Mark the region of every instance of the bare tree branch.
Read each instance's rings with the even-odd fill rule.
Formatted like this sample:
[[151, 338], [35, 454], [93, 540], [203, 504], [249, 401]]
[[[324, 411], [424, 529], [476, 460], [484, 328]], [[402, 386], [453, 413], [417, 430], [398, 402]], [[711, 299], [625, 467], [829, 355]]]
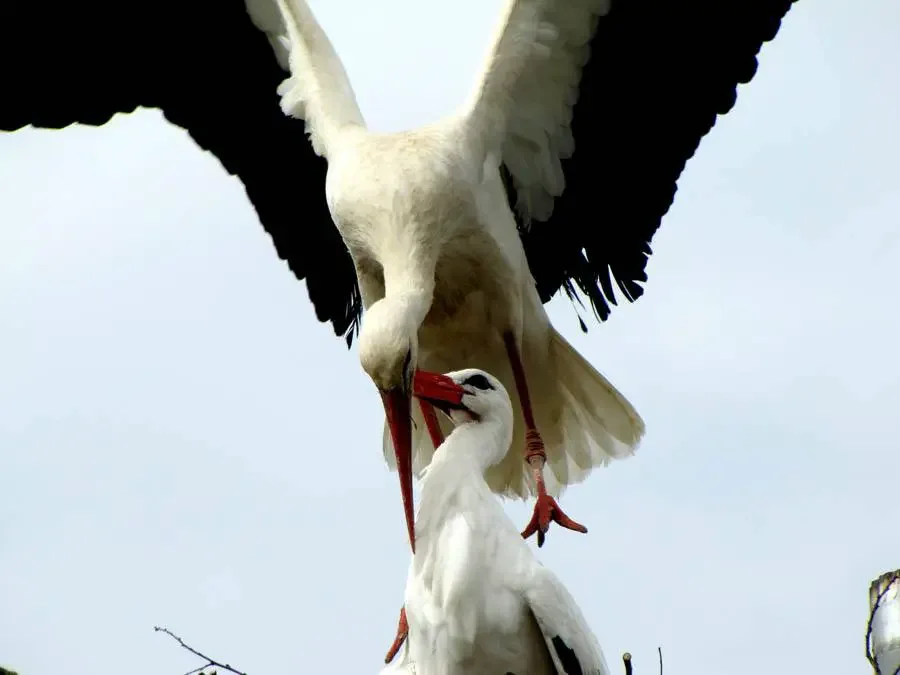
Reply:
[[[887, 593], [900, 578], [900, 570], [888, 574], [884, 580], [878, 580], [882, 585], [872, 605], [868, 619], [865, 637], [865, 651], [867, 659], [877, 675], [881, 675], [879, 668], [871, 648], [871, 640], [874, 620], [882, 601]], [[894, 675], [900, 675], [900, 668], [893, 674]]]
[[661, 650], [661, 646], [658, 646], [659, 664], [659, 675], [663, 675], [663, 663]]
[[623, 663], [624, 663], [625, 675], [633, 675], [632, 658], [630, 652], [625, 652], [622, 657]]
[[164, 633], [173, 639], [183, 648], [198, 657], [207, 661], [203, 665], [187, 672], [183, 675], [194, 675], [201, 672], [208, 667], [214, 667], [223, 669], [236, 675], [247, 675], [247, 673], [240, 671], [228, 664], [221, 663], [200, 652], [184, 642], [181, 638], [165, 627], [154, 626], [154, 631]]

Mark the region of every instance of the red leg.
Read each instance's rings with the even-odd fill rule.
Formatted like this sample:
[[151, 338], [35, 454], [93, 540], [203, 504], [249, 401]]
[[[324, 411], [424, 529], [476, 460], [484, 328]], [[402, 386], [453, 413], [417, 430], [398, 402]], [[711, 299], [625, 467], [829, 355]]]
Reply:
[[546, 457], [543, 442], [535, 424], [523, 366], [514, 338], [511, 333], [505, 333], [504, 340], [522, 407], [526, 428], [526, 438], [525, 459], [528, 463], [537, 486], [538, 493], [533, 516], [522, 533], [523, 539], [537, 533], [538, 547], [542, 546], [551, 521], [571, 530], [586, 533], [587, 528], [571, 519], [564, 513], [555, 500], [546, 491], [543, 473]]
[[396, 656], [407, 637], [408, 633], [408, 624], [404, 607], [400, 609], [400, 613], [396, 636], [385, 658], [384, 664], [390, 664]]
[[[437, 415], [433, 406], [429, 403], [423, 400], [419, 399], [420, 407], [428, 429], [430, 437], [435, 449], [436, 449], [443, 443], [444, 439]], [[385, 664], [391, 663], [401, 648], [408, 635], [408, 624], [406, 616], [405, 607], [402, 607], [400, 613], [396, 636], [385, 658]]]

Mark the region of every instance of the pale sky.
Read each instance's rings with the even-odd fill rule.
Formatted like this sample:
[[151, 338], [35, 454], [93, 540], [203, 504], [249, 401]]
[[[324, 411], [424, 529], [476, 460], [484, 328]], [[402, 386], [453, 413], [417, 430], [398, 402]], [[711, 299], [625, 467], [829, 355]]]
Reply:
[[[270, 673], [377, 673], [396, 626], [409, 558], [396, 475], [386, 469], [381, 452], [382, 405], [353, 351], [316, 320], [305, 289], [278, 259], [239, 182], [156, 111], [139, 111], [100, 127], [0, 135], [0, 663], [28, 675], [177, 675], [201, 664], [151, 628], [164, 624], [198, 647], [255, 675]], [[869, 580], [900, 564], [896, 522], [900, 461], [895, 437], [900, 401], [900, 325], [895, 294], [900, 284], [900, 95], [897, 90], [899, 4], [889, 1], [800, 0], [762, 55], [760, 71], [688, 164], [674, 205], [654, 242], [646, 295], [583, 336], [567, 298], [549, 305], [554, 325], [629, 397], [647, 421], [647, 438], [635, 457], [599, 471], [564, 495], [563, 509], [590, 528], [588, 536], [555, 529], [539, 554], [576, 596], [617, 674], [623, 650], [633, 652], [638, 675], [656, 673], [656, 646], [662, 645], [667, 675], [756, 675], [761, 672], [848, 675], [869, 673], [862, 651]], [[344, 61], [369, 124], [388, 131], [423, 124], [449, 111], [466, 95], [501, 1], [456, 0], [452, 12], [420, 0], [311, 0]], [[508, 511], [523, 526], [532, 504], [514, 503]]]

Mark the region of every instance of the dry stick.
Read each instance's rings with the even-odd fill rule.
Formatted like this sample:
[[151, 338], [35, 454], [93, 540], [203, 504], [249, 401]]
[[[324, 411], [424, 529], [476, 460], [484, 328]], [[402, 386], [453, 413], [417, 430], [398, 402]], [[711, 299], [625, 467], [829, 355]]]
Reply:
[[165, 627], [154, 626], [154, 631], [164, 633], [174, 639], [183, 648], [195, 655], [207, 661], [203, 666], [191, 670], [183, 675], [193, 675], [200, 672], [208, 667], [217, 667], [238, 675], [248, 675], [236, 669], [228, 664], [224, 664], [217, 661], [202, 653], [185, 643], [181, 638]]
[[[871, 649], [871, 636], [873, 629], [873, 622], [881, 602], [888, 591], [892, 588], [893, 584], [900, 581], [900, 573], [894, 573], [877, 596], [869, 615], [865, 639], [865, 645], [866, 657], [877, 675], [880, 675], [880, 671]], [[900, 674], [900, 668], [893, 674], [896, 675]]]
[[[632, 655], [628, 652], [625, 652], [622, 657], [625, 670], [625, 675], [633, 675]], [[663, 675], [663, 664], [661, 647], [658, 647], [659, 663], [659, 675]], [[900, 675], [900, 668], [898, 672], [893, 675]]]

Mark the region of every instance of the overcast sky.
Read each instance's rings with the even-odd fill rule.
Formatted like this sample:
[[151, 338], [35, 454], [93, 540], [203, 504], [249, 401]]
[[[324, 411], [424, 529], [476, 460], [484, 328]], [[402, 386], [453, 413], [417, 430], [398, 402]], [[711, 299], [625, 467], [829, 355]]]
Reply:
[[[278, 259], [239, 183], [155, 111], [138, 111], [98, 129], [28, 130], [0, 137], [0, 662], [28, 675], [177, 675], [201, 664], [151, 628], [164, 623], [201, 649], [257, 675], [268, 673], [377, 673], [396, 626], [408, 561], [397, 480], [380, 455], [382, 405], [353, 352], [316, 320], [305, 289]], [[897, 2], [802, 0], [789, 14], [776, 41], [764, 47], [759, 74], [689, 162], [674, 205], [655, 241], [646, 296], [583, 336], [568, 300], [557, 297], [549, 307], [554, 324], [633, 401], [647, 422], [647, 438], [636, 456], [597, 473], [565, 494], [563, 508], [591, 529], [587, 536], [554, 529], [539, 556], [563, 578], [583, 608], [616, 673], [621, 652], [632, 651], [638, 675], [656, 673], [656, 645], [662, 645], [668, 675], [755, 675], [762, 672], [868, 673], [862, 650], [869, 580], [900, 564], [896, 531], [898, 474], [900, 227]], [[418, 126], [451, 110], [465, 96], [499, 10], [500, 0], [456, 0], [451, 11], [420, 0], [313, 0], [311, 4], [344, 60], [368, 122], [382, 131]], [[515, 503], [508, 511], [523, 526], [531, 506]]]

